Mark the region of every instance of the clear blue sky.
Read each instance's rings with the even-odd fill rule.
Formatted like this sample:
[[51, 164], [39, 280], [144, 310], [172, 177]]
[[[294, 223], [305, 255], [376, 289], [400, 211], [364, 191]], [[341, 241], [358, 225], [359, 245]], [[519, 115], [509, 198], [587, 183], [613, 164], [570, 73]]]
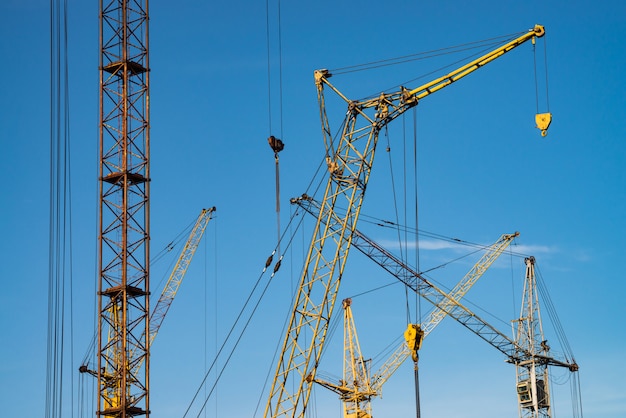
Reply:
[[[286, 227], [293, 209], [287, 201], [305, 192], [324, 154], [312, 71], [318, 68], [336, 68], [451, 46], [527, 30], [537, 22], [546, 26], [550, 110], [555, 118], [545, 139], [534, 127], [535, 101], [531, 45], [526, 45], [452, 86], [424, 100], [417, 108], [419, 227], [429, 232], [489, 245], [503, 233], [521, 231], [514, 251], [535, 256], [579, 366], [585, 418], [626, 417], [625, 349], [626, 340], [623, 268], [626, 226], [626, 121], [625, 77], [626, 5], [618, 1], [441, 1], [281, 2], [282, 81], [279, 85], [277, 2], [270, 2], [271, 102], [268, 90], [267, 5], [262, 1], [206, 2], [182, 0], [177, 3], [150, 2], [152, 253], [156, 254], [205, 207], [217, 206], [217, 216], [153, 347], [151, 388], [153, 417], [182, 416], [276, 242], [274, 160], [265, 138], [272, 133], [287, 144], [281, 155], [281, 227]], [[42, 416], [45, 402], [48, 259], [49, 153], [49, 1], [4, 0], [0, 5], [0, 124], [2, 192], [0, 324], [4, 333], [0, 347], [0, 399], [4, 416]], [[72, 371], [76, 370], [93, 333], [96, 255], [98, 80], [98, 2], [69, 1], [69, 53], [74, 262]], [[514, 388], [515, 372], [501, 354], [453, 322], [447, 320], [425, 342], [420, 361], [422, 416], [500, 417], [517, 415]], [[208, 416], [251, 417], [260, 399], [260, 416], [266, 401], [262, 389], [277, 344], [310, 237], [310, 219], [294, 236], [295, 240], [209, 402]], [[373, 356], [406, 327], [405, 295], [399, 286], [355, 296], [394, 281], [361, 256], [352, 253], [338, 300], [355, 295], [353, 307], [365, 356]], [[493, 323], [510, 334], [509, 321], [518, 315], [522, 259], [505, 255], [468, 296], [477, 306], [506, 321]], [[342, 75], [330, 80], [351, 99], [367, 96], [430, 71], [440, 64], [424, 61], [413, 67]], [[386, 137], [382, 138], [364, 209], [368, 216], [395, 220]], [[373, 402], [375, 416], [410, 416], [413, 412], [413, 375], [409, 364], [386, 385], [383, 398]], [[413, 125], [412, 115], [388, 133], [396, 188], [402, 179], [402, 124]], [[567, 375], [558, 370], [553, 377], [556, 414], [570, 417]], [[430, 239], [425, 237], [420, 255], [423, 270], [468, 252], [429, 249]], [[451, 287], [479, 256], [430, 274]], [[318, 388], [315, 396], [320, 416], [341, 416], [338, 399]], [[329, 349], [320, 368], [340, 376], [341, 350]], [[170, 267], [164, 264], [153, 268], [153, 295]], [[387, 243], [394, 236], [370, 226], [367, 235]], [[331, 106], [335, 113], [329, 114], [336, 127], [344, 108]], [[331, 344], [341, 346], [340, 327]]]

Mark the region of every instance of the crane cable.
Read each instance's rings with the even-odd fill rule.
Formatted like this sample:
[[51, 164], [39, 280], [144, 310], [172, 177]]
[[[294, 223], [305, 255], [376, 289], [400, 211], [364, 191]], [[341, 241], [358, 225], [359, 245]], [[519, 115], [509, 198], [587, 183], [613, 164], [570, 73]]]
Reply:
[[541, 130], [541, 135], [545, 137], [552, 120], [552, 115], [550, 112], [549, 104], [548, 83], [547, 54], [547, 40], [544, 39], [544, 56], [545, 88], [546, 112], [540, 113], [539, 106], [539, 82], [537, 74], [537, 63], [536, 44], [535, 39], [532, 40], [533, 50], [534, 80], [535, 84], [536, 106], [536, 115], [535, 119], [537, 128]]
[[[266, 33], [267, 55], [268, 102], [268, 123], [269, 133], [268, 142], [274, 153], [275, 167], [275, 178], [277, 229], [277, 237], [279, 241], [281, 234], [280, 219], [280, 191], [279, 160], [278, 153], [284, 149], [284, 144], [281, 139], [276, 138], [272, 133], [272, 95], [271, 70], [270, 23], [269, 0], [266, 0]], [[283, 137], [283, 102], [282, 98], [283, 94], [282, 77], [282, 42], [280, 4], [280, 0], [277, 0], [277, 12], [278, 44], [279, 88], [279, 108], [280, 136]]]
[[[417, 136], [417, 116], [416, 109], [413, 107], [413, 165], [414, 201], [415, 231], [415, 260], [417, 271], [421, 271], [420, 260], [419, 233], [419, 208], [418, 185], [418, 181]], [[417, 362], [415, 362], [415, 378], [414, 376], [415, 384], [416, 417], [420, 418], [421, 414], [421, 410], [419, 384], [419, 375]], [[421, 323], [421, 300], [415, 291], [416, 317]], [[419, 352], [416, 353], [419, 357]]]
[[[547, 41], [544, 34], [544, 57], [545, 87], [546, 110], [549, 114], [550, 110], [549, 102], [548, 79], [547, 56]], [[537, 72], [537, 66], [536, 45], [533, 40], [533, 53], [534, 75], [535, 88], [536, 100], [536, 112], [539, 113], [539, 84]]]
[[[50, 170], [49, 230], [47, 351], [45, 417], [52, 418], [67, 415], [67, 411], [63, 411], [64, 399], [70, 399], [70, 414], [73, 415], [74, 395], [72, 374], [69, 375], [70, 396], [64, 394], [66, 366], [73, 363], [72, 242], [72, 231], [69, 115], [68, 60], [67, 1], [51, 0], [50, 5]], [[66, 333], [66, 325], [69, 325], [69, 337]], [[65, 346], [69, 341], [69, 350]], [[68, 290], [70, 296], [65, 298]]]
[[[225, 354], [226, 358], [220, 369], [215, 371], [216, 375], [215, 380], [212, 385], [200, 407], [197, 417], [204, 411], [209, 400], [213, 394], [222, 375], [227, 367], [251, 322], [254, 315], [259, 307], [262, 300], [280, 267], [286, 251], [282, 253], [279, 252], [281, 242], [286, 238], [286, 234], [291, 224], [295, 222], [296, 216], [294, 215], [290, 220], [289, 224], [280, 237], [276, 247], [267, 259], [263, 268], [231, 327], [224, 340], [217, 351], [212, 363], [206, 371], [203, 379], [184, 413], [183, 418], [187, 417], [190, 412], [200, 393], [207, 383], [208, 378], [211, 373], [216, 367], [217, 361], [225, 351], [227, 345], [231, 340], [231, 336], [235, 340], [229, 352]], [[274, 265], [269, 278], [265, 284], [261, 286], [263, 278], [274, 261], [274, 257], [277, 253], [280, 255], [278, 260]], [[293, 234], [288, 237], [286, 248], [290, 248], [296, 235]], [[235, 338], [235, 331], [237, 327], [243, 321], [242, 329]], [[296, 231], [300, 227], [303, 221], [304, 217], [300, 216], [296, 227]], [[244, 314], [248, 308], [252, 311], [244, 319]], [[256, 299], [252, 299], [258, 290], [260, 293]]]
[[[404, 230], [404, 241], [399, 226], [399, 218], [396, 190], [389, 138], [389, 133], [386, 126], [385, 133], [385, 137], [387, 140], [387, 145], [386, 150], [388, 155], [391, 181], [391, 189], [393, 194], [396, 222], [395, 221], [400, 249], [401, 258], [408, 259], [408, 243], [409, 239], [407, 229]], [[413, 113], [413, 145], [414, 151], [413, 155], [414, 197], [415, 223], [416, 223], [415, 233], [416, 253], [415, 253], [418, 271], [420, 267], [419, 262], [418, 225], [418, 203], [417, 176], [417, 138], [416, 115], [415, 110]], [[404, 212], [403, 216], [406, 222], [408, 218], [407, 209], [408, 202], [407, 183], [407, 168], [406, 157], [407, 153], [406, 138], [406, 127], [404, 124], [403, 129], [403, 200]], [[418, 362], [415, 358], [414, 365], [414, 378], [416, 413], [416, 417], [420, 418], [419, 374], [418, 367]], [[420, 315], [420, 301], [416, 292], [414, 298], [416, 309], [414, 323], [419, 323]], [[407, 317], [407, 323], [411, 323], [409, 297], [408, 288], [405, 287], [405, 294]], [[403, 124], [407, 118], [403, 117]]]
[[522, 35], [524, 31], [485, 39], [437, 49], [400, 56], [386, 59], [382, 59], [354, 65], [335, 68], [329, 70], [334, 76], [342, 74], [364, 71], [416, 61], [428, 59], [446, 55], [454, 54], [469, 50], [481, 48], [483, 50], [491, 49], [496, 45], [502, 45]]

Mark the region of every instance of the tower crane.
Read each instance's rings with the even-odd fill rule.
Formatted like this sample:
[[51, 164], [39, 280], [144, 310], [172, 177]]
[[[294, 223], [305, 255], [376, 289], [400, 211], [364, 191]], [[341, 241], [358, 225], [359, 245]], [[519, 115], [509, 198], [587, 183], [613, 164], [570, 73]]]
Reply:
[[517, 389], [519, 412], [520, 418], [542, 418], [551, 416], [551, 402], [549, 388], [549, 375], [547, 366], [543, 360], [549, 353], [550, 348], [544, 336], [540, 313], [540, 309], [535, 274], [535, 257], [528, 257], [524, 259], [526, 266], [524, 288], [520, 316], [518, 320], [513, 322], [517, 324], [516, 343], [531, 354], [528, 358], [515, 364], [516, 368]]
[[[517, 391], [519, 400], [520, 418], [551, 418], [547, 386], [547, 367], [552, 366], [565, 368], [573, 373], [577, 373], [579, 368], [571, 353], [567, 353], [565, 358], [554, 357], [549, 352], [550, 348], [543, 338], [539, 313], [539, 307], [534, 276], [534, 256], [525, 260], [527, 266], [523, 306], [518, 325], [516, 341], [512, 339], [482, 319], [462, 304], [455, 298], [440, 289], [419, 273], [359, 231], [355, 229], [351, 242], [353, 246], [426, 300], [495, 348], [506, 356], [506, 361], [516, 366], [517, 378]], [[315, 214], [315, 209], [323, 210], [319, 203], [305, 195], [301, 198], [292, 199], [292, 203], [298, 204], [308, 212]], [[325, 219], [324, 214], [318, 216]]]
[[150, 303], [150, 276], [149, 271], [150, 249], [150, 142], [149, 85], [150, 73], [148, 47], [148, 0], [100, 0], [99, 5], [99, 131], [98, 282], [98, 373], [97, 415], [111, 418], [150, 417], [149, 374], [149, 349], [148, 338]]
[[154, 340], [173, 301], [184, 278], [185, 274], [202, 238], [206, 228], [216, 208], [212, 207], [208, 209], [202, 209], [192, 229], [183, 249], [154, 309], [150, 316], [149, 339], [150, 346]]
[[[166, 283], [158, 301], [150, 315], [150, 324], [148, 338], [149, 348], [151, 346], [181, 285], [189, 266], [203, 236], [207, 226], [216, 208], [212, 207], [208, 209], [202, 209], [199, 214], [171, 273]], [[88, 373], [98, 377], [98, 372], [89, 369], [87, 365], [83, 363], [78, 370], [82, 373]], [[134, 373], [144, 364], [140, 362], [135, 365]], [[105, 380], [113, 377], [104, 375]], [[146, 335], [142, 334], [142, 338]]]
[[[326, 161], [330, 173], [322, 202], [322, 209], [316, 223], [295, 298], [264, 413], [264, 417], [293, 416], [303, 417], [311, 393], [308, 379], [314, 378], [322, 352], [340, 283], [358, 219], [372, 167], [379, 134], [382, 129], [409, 109], [417, 105], [419, 101], [461, 79], [519, 46], [545, 34], [543, 26], [537, 25], [526, 33], [445, 75], [412, 90], [403, 87], [395, 93], [383, 93], [374, 99], [350, 100], [329, 82], [332, 73], [325, 69], [315, 70], [314, 77], [317, 90], [323, 136], [327, 154]], [[324, 93], [325, 86], [329, 88], [347, 103], [347, 109], [340, 140], [334, 144], [326, 111]], [[343, 206], [347, 208], [342, 218], [335, 217], [335, 208]]]
[[[382, 396], [382, 387], [398, 368], [410, 357], [417, 363], [417, 352], [420, 348], [423, 340], [444, 318], [454, 302], [462, 299], [468, 291], [519, 234], [516, 232], [512, 234], [503, 234], [495, 243], [490, 246], [480, 259], [448, 294], [448, 298], [441, 301], [439, 309], [434, 309], [422, 324], [409, 324], [404, 334], [406, 341], [401, 343], [377, 372], [371, 375], [364, 365], [358, 344], [350, 344], [344, 343], [344, 378], [340, 385], [315, 378], [315, 382], [339, 394], [344, 406], [344, 418], [358, 417], [371, 418], [371, 399], [376, 396]], [[344, 301], [344, 329], [349, 329], [348, 333], [355, 336], [351, 340], [357, 340], [355, 327], [351, 309], [351, 302]]]

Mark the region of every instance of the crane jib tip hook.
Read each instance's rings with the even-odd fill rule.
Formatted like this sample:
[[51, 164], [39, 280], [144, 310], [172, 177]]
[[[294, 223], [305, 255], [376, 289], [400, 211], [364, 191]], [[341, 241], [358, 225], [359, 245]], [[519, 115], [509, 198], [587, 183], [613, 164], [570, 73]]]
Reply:
[[281, 151], [284, 149], [284, 144], [280, 139], [276, 138], [273, 135], [268, 138], [268, 143], [276, 155]]
[[536, 122], [536, 127], [541, 130], [541, 134], [543, 137], [547, 136], [547, 130], [551, 123], [552, 117], [551, 113], [542, 113], [540, 114], [536, 114], [535, 120]]

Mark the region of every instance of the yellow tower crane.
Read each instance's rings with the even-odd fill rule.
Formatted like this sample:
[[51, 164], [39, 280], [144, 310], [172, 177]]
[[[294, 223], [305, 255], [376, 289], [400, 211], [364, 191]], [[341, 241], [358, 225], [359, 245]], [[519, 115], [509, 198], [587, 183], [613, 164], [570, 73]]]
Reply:
[[[152, 311], [150, 315], [150, 322], [148, 337], [148, 346], [150, 348], [179, 289], [194, 255], [203, 236], [207, 226], [216, 209], [217, 208], [214, 207], [201, 210], [189, 235], [157, 303]], [[87, 364], [83, 364], [79, 368], [80, 373], [88, 373], [98, 378], [98, 372], [89, 369]], [[143, 365], [143, 360], [136, 363], [131, 370], [131, 374], [137, 373]], [[104, 379], [111, 379], [114, 377], [103, 374]], [[142, 333], [141, 340], [145, 337]], [[131, 350], [130, 355], [134, 356]]]
[[[398, 368], [410, 357], [417, 365], [418, 357], [417, 353], [421, 346], [423, 340], [443, 320], [454, 303], [462, 299], [468, 291], [520, 233], [516, 232], [512, 234], [504, 234], [493, 244], [488, 247], [486, 252], [480, 259], [448, 294], [449, 297], [442, 301], [439, 308], [434, 309], [422, 324], [408, 324], [404, 334], [405, 339], [376, 373], [370, 375], [366, 368], [358, 344], [344, 343], [344, 377], [339, 385], [319, 379], [313, 381], [339, 394], [343, 404], [344, 418], [368, 418], [372, 416], [371, 401], [373, 397], [382, 396], [382, 387]], [[358, 341], [350, 301], [344, 301], [344, 333], [352, 336], [350, 341]]]
[[165, 286], [157, 303], [150, 316], [149, 339], [149, 344], [152, 344], [184, 278], [185, 274], [202, 238], [206, 228], [216, 208], [213, 207], [208, 209], [202, 209], [190, 234], [171, 274]]
[[513, 321], [516, 326], [516, 343], [531, 354], [523, 361], [515, 363], [517, 384], [516, 385], [520, 418], [550, 418], [552, 414], [548, 365], [545, 360], [550, 357], [550, 347], [544, 335], [540, 312], [539, 297], [535, 272], [535, 257], [530, 256], [524, 259], [526, 265], [524, 287], [520, 316], [517, 320]]
[[[311, 394], [309, 379], [314, 379], [322, 352], [340, 283], [358, 219], [373, 163], [380, 131], [389, 123], [417, 104], [422, 99], [461, 79], [526, 42], [546, 34], [542, 25], [537, 25], [527, 32], [511, 41], [443, 76], [412, 90], [403, 87], [396, 93], [383, 93], [375, 99], [350, 100], [329, 82], [330, 72], [324, 69], [314, 71], [314, 76], [317, 89], [323, 135], [327, 154], [327, 164], [330, 174], [324, 194], [322, 205], [296, 293], [284, 340], [264, 413], [265, 417], [292, 416], [303, 417]], [[347, 109], [340, 140], [334, 145], [325, 106], [324, 87], [329, 88], [347, 103]], [[344, 217], [336, 217], [335, 208], [346, 207]]]
[[[435, 307], [465, 327], [506, 356], [506, 361], [516, 366], [520, 418], [551, 418], [548, 382], [548, 367], [555, 366], [570, 370], [576, 382], [579, 367], [567, 345], [565, 353], [558, 358], [553, 355], [543, 336], [534, 269], [535, 260], [532, 256], [525, 260], [527, 266], [523, 299], [520, 317], [517, 321], [517, 334], [515, 340], [510, 338], [461, 304], [459, 300], [452, 296], [455, 292], [446, 293], [385, 249], [356, 229], [351, 242], [353, 246]], [[300, 198], [292, 199], [292, 203], [297, 204], [313, 215], [322, 208], [319, 203], [305, 195]], [[422, 329], [409, 325], [408, 330], [414, 340], [408, 344], [413, 354], [420, 348]], [[573, 395], [578, 396], [578, 388], [574, 383], [572, 389]], [[316, 379], [312, 375], [308, 381], [312, 382]]]

